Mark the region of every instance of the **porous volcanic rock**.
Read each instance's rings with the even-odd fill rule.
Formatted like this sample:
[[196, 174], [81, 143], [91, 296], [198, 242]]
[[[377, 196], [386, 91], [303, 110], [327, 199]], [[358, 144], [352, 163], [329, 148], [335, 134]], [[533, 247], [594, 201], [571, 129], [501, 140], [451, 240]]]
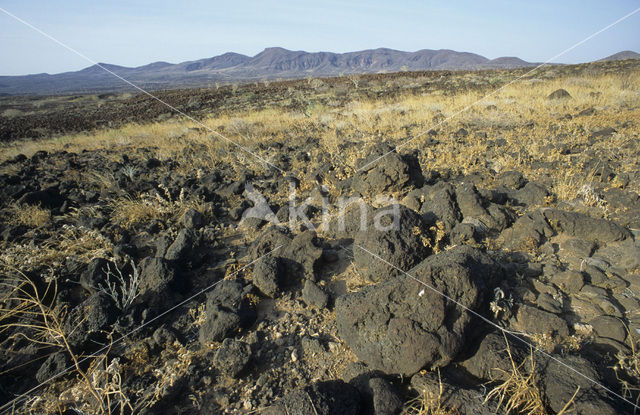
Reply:
[[278, 401], [272, 406], [264, 410], [262, 413], [268, 415], [287, 415], [291, 414], [306, 415], [356, 415], [360, 413], [360, 396], [358, 390], [354, 387], [340, 380], [336, 381], [315, 382], [301, 389], [291, 392]]
[[386, 144], [379, 144], [373, 149], [365, 159], [358, 160], [357, 165], [358, 169], [353, 182], [353, 189], [363, 195], [376, 196], [384, 193], [400, 191], [411, 184], [421, 185], [424, 180], [422, 173], [415, 157], [407, 156], [403, 156], [397, 153], [395, 148]]
[[225, 280], [216, 285], [211, 292], [207, 295], [206, 308], [206, 319], [200, 330], [199, 334], [200, 342], [205, 345], [211, 342], [220, 341], [237, 333], [239, 329], [248, 327], [256, 320], [256, 311], [246, 295], [253, 289], [251, 285], [244, 286], [240, 281]]
[[396, 210], [392, 207], [384, 207], [374, 211], [374, 218], [369, 229], [359, 231], [354, 241], [354, 261], [359, 273], [370, 281], [378, 282], [402, 273], [396, 267], [406, 272], [416, 265], [430, 253], [428, 234], [424, 222], [418, 213], [401, 205], [396, 205]]
[[[458, 305], [440, 295], [409, 276], [399, 276], [384, 282], [338, 298], [336, 304], [336, 317], [339, 335], [362, 361], [373, 369], [389, 374], [412, 375], [425, 366], [434, 368], [445, 366], [463, 349], [472, 316]], [[488, 288], [494, 285], [502, 273], [501, 267], [485, 254], [478, 250], [467, 246], [460, 246], [427, 259], [411, 273], [415, 278], [443, 293], [460, 304], [472, 310], [480, 310]]]

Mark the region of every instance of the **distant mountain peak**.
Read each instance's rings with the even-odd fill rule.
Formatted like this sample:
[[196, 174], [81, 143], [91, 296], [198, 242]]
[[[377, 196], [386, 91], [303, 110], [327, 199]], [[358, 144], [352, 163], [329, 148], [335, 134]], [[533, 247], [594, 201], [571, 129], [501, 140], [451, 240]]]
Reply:
[[[53, 75], [41, 74], [22, 76], [0, 76], [0, 94], [51, 94], [121, 90], [129, 87], [105, 70], [113, 72], [133, 83], [145, 88], [157, 89], [209, 85], [213, 82], [233, 82], [272, 78], [292, 79], [310, 76], [336, 76], [342, 74], [434, 70], [510, 69], [520, 67], [531, 67], [537, 65], [515, 57], [502, 57], [491, 60], [483, 56], [469, 52], [460, 52], [448, 49], [423, 49], [413, 52], [401, 51], [383, 47], [344, 53], [294, 51], [281, 47], [269, 47], [252, 57], [233, 52], [227, 52], [217, 56], [174, 64], [160, 61], [133, 68], [104, 63], [95, 64], [79, 71]], [[639, 58], [640, 54], [630, 51], [623, 51], [605, 58], [605, 60]]]
[[600, 60], [603, 61], [618, 60], [631, 59], [636, 59], [640, 58], [640, 53], [628, 50], [624, 50], [626, 51], [621, 51], [619, 52], [604, 58]]

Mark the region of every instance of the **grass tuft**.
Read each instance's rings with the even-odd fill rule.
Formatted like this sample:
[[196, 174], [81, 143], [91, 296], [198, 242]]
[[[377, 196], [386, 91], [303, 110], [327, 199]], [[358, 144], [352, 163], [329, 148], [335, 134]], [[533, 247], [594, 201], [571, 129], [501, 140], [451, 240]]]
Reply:
[[424, 390], [421, 395], [408, 401], [402, 411], [400, 415], [460, 415], [457, 410], [448, 408], [444, 405], [443, 400], [444, 388], [438, 370], [438, 375], [439, 387], [438, 394], [433, 393], [432, 391]]
[[38, 206], [22, 204], [22, 205], [16, 203], [8, 206], [7, 210], [8, 218], [8, 222], [13, 225], [23, 225], [32, 228], [37, 228], [50, 223], [51, 219], [51, 214], [50, 210]]
[[181, 191], [178, 197], [174, 200], [166, 189], [161, 189], [165, 196], [161, 196], [158, 192], [154, 195], [148, 194], [141, 195], [137, 198], [125, 197], [116, 200], [111, 203], [112, 215], [112, 219], [117, 223], [126, 228], [132, 228], [156, 220], [176, 220], [182, 216], [187, 210], [193, 209], [201, 213], [206, 217], [210, 215], [209, 207], [200, 200], [187, 200], [184, 195], [184, 190]]

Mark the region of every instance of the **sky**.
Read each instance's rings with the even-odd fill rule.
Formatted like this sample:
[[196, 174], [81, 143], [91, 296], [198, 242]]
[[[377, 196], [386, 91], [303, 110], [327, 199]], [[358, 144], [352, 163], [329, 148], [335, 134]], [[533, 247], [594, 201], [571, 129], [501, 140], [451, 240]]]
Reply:
[[[426, 49], [449, 49], [477, 53], [491, 59], [503, 56], [517, 56], [530, 62], [544, 62], [639, 7], [640, 0], [552, 0], [522, 1], [518, 0], [450, 1], [390, 1], [368, 0], [281, 1], [129, 0], [0, 0], [0, 8], [6, 10], [95, 61], [127, 66], [138, 66], [157, 61], [178, 62], [201, 59], [231, 51], [253, 56], [265, 48], [278, 46], [293, 50], [344, 52], [385, 47], [407, 51]], [[34, 73], [56, 73], [81, 69], [92, 64], [0, 11], [0, 75], [18, 75]], [[577, 63], [599, 59], [623, 50], [640, 51], [640, 11], [552, 62]]]

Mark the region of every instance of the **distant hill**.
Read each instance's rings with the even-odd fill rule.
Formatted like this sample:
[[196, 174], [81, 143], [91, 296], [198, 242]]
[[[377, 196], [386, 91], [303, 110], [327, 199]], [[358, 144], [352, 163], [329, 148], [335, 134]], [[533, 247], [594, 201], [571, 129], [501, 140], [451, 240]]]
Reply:
[[[439, 50], [422, 49], [413, 53], [384, 48], [344, 53], [293, 51], [277, 47], [265, 49], [253, 57], [231, 52], [209, 58], [175, 64], [164, 62], [156, 62], [133, 68], [103, 63], [91, 66], [78, 71], [55, 74], [38, 74], [22, 76], [0, 76], [0, 94], [55, 94], [118, 91], [132, 89], [129, 85], [106, 71], [101, 66], [145, 89], [165, 89], [195, 86], [206, 86], [218, 82], [231, 82], [281, 78], [285, 79], [324, 76], [335, 76], [343, 74], [431, 70], [511, 69], [538, 65], [515, 57], [502, 57], [491, 60], [478, 54], [443, 49]], [[640, 56], [636, 52], [624, 51], [604, 59], [621, 59]]]
[[637, 53], [633, 51], [627, 51], [629, 50], [625, 51], [622, 51], [604, 58], [600, 60], [603, 61], [622, 60], [627, 59], [636, 59], [640, 58], [640, 53]]

